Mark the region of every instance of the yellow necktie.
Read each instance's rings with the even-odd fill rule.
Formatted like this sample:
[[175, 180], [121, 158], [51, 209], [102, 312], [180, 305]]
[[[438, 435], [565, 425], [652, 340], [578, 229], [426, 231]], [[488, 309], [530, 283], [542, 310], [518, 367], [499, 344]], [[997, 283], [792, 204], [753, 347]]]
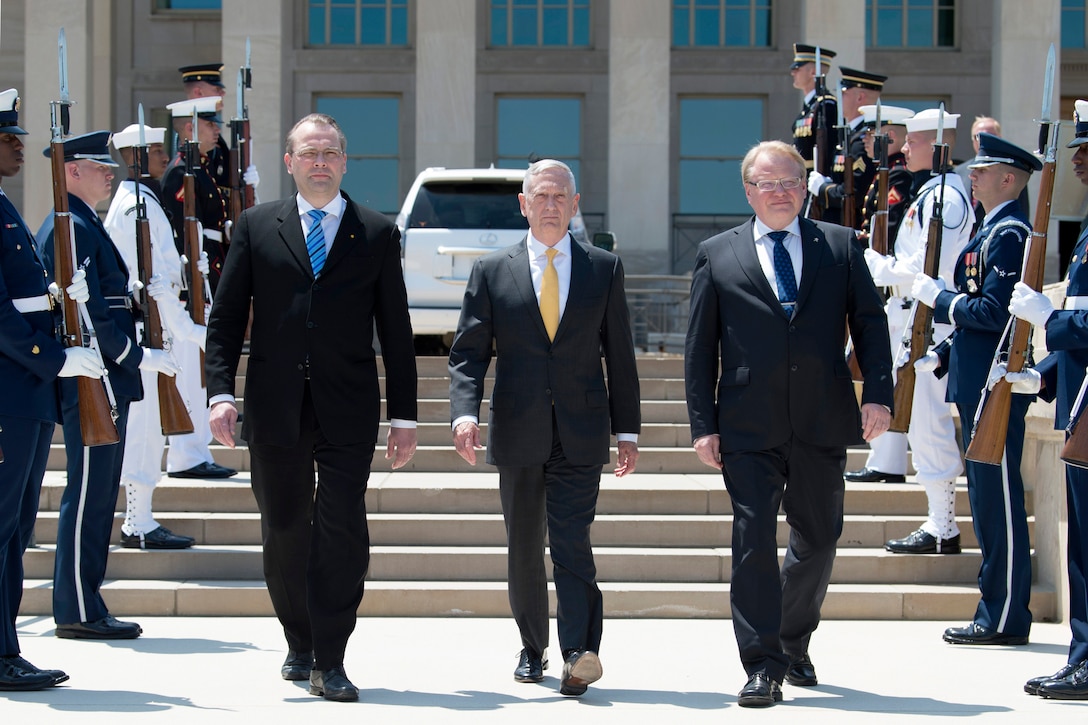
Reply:
[[554, 265], [554, 259], [557, 253], [557, 249], [549, 248], [546, 253], [548, 259], [543, 274], [540, 290], [540, 311], [550, 341], [554, 339], [559, 323], [559, 286], [557, 270]]

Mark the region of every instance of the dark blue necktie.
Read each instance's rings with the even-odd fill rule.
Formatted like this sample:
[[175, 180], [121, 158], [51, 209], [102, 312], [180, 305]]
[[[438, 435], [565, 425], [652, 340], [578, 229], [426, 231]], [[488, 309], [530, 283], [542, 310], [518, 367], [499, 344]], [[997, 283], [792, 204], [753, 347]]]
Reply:
[[312, 270], [315, 277], [319, 274], [325, 262], [326, 256], [325, 236], [323, 231], [322, 220], [326, 212], [319, 209], [314, 209], [307, 212], [311, 220], [311, 225], [306, 238], [306, 243], [311, 262]]
[[792, 314], [797, 295], [796, 281], [792, 259], [783, 242], [789, 234], [788, 230], [771, 231], [768, 235], [774, 242], [774, 266], [778, 291], [778, 298], [787, 314]]

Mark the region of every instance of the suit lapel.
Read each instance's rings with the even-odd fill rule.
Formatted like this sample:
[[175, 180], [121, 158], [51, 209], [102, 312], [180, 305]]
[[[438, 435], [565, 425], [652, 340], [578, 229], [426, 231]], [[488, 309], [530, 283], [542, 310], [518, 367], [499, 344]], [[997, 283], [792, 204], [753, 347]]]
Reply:
[[325, 270], [331, 270], [360, 243], [360, 239], [365, 239], [365, 229], [357, 213], [353, 202], [343, 193], [346, 202], [343, 216], [334, 241], [324, 266]]
[[799, 219], [800, 224], [802, 247], [802, 269], [801, 282], [798, 290], [797, 307], [801, 307], [805, 302], [815, 283], [817, 272], [820, 266], [822, 257], [827, 246], [826, 239], [822, 231], [812, 223], [804, 219]]
[[[577, 311], [588, 290], [592, 289], [592, 264], [586, 251], [572, 237], [571, 242], [571, 276], [567, 302], [556, 333], [556, 340], [564, 333], [564, 329], [570, 325], [576, 324]], [[543, 321], [541, 316], [541, 326], [543, 329]]]
[[753, 284], [760, 292], [767, 304], [785, 314], [778, 299], [776, 291], [772, 289], [763, 270], [756, 252], [753, 223], [750, 219], [747, 224], [738, 230], [732, 240], [733, 251], [738, 260], [741, 269]]
[[536, 310], [536, 314], [531, 316], [540, 334], [547, 338], [547, 332], [539, 311], [539, 306], [530, 271], [530, 262], [526, 237], [517, 245], [510, 249], [509, 256], [506, 262], [514, 285], [522, 299], [525, 306]]
[[291, 195], [284, 202], [278, 215], [279, 225], [279, 233], [281, 238], [301, 269], [308, 275], [313, 276], [308, 252], [303, 234], [295, 195]]

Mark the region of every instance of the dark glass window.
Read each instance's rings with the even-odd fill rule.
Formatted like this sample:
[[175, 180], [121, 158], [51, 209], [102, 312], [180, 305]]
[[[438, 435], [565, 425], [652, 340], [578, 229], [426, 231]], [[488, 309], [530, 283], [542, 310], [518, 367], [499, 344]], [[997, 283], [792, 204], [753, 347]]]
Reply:
[[589, 45], [590, 29], [590, 0], [490, 0], [490, 43], [491, 47], [520, 46], [585, 47]]
[[396, 97], [359, 97], [325, 96], [316, 99], [316, 111], [334, 117], [347, 138], [347, 172], [342, 181], [342, 187], [354, 201], [381, 212], [396, 213], [399, 209], [401, 201], [399, 178], [400, 151], [399, 126], [400, 99]]
[[497, 167], [526, 169], [530, 158], [554, 158], [570, 165], [577, 181], [579, 177], [581, 146], [581, 119], [582, 99], [567, 97], [499, 97], [497, 103]]
[[680, 150], [678, 162], [679, 213], [706, 215], [746, 215], [750, 212], [740, 175], [740, 163], [747, 151], [763, 138], [765, 102], [756, 98], [721, 98], [700, 97], [680, 99]]
[[1062, 0], [1060, 21], [1061, 31], [1061, 48], [1078, 49], [1084, 49], [1086, 45], [1086, 0]]
[[308, 42], [309, 46], [344, 45], [406, 46], [408, 42], [408, 0], [308, 0]]
[[673, 47], [710, 47], [737, 46], [770, 47], [771, 0], [673, 0]]
[[866, 0], [866, 43], [868, 47], [898, 48], [955, 47], [955, 0]]

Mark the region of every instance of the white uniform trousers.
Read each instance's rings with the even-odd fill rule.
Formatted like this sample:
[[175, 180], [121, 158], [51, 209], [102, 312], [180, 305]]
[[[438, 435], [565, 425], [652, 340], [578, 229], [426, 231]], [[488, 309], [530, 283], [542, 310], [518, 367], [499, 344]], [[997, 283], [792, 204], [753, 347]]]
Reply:
[[209, 448], [212, 440], [209, 424], [209, 415], [206, 390], [201, 384], [200, 348], [198, 344], [190, 340], [181, 340], [174, 343], [173, 352], [182, 369], [177, 377], [179, 390], [184, 400], [194, 427], [194, 433], [170, 437], [167, 459], [167, 472], [179, 472], [188, 470], [203, 463], [215, 463]]
[[144, 395], [144, 399], [131, 403], [126, 430], [125, 447], [121, 471], [121, 482], [126, 492], [126, 514], [122, 529], [125, 534], [132, 535], [149, 533], [160, 526], [153, 516], [152, 499], [154, 490], [161, 477], [162, 461], [166, 440], [161, 431], [160, 413], [158, 395], [158, 373], [154, 371], [140, 370]]
[[[908, 438], [906, 434], [888, 431], [869, 442], [870, 450], [864, 467], [888, 474], [905, 475], [907, 471]], [[904, 327], [909, 317], [909, 310], [901, 309], [902, 298], [890, 297], [885, 307], [888, 319], [892, 358], [894, 362], [898, 352]]]

